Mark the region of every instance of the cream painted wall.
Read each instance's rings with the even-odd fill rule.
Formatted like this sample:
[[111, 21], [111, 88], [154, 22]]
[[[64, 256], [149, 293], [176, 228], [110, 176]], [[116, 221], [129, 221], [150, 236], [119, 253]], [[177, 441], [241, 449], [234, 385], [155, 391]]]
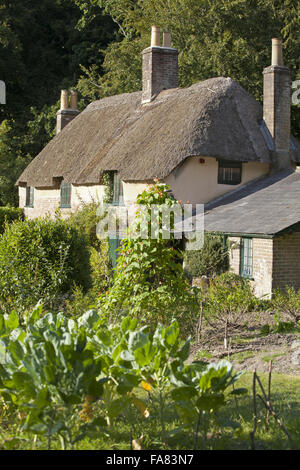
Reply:
[[58, 209], [60, 204], [60, 189], [34, 189], [34, 206], [33, 208], [25, 206], [26, 198], [26, 187], [19, 187], [19, 206], [24, 208], [24, 212], [25, 216], [31, 219], [39, 217], [43, 217], [47, 215], [54, 216], [56, 209]]
[[72, 185], [72, 192], [71, 201], [72, 211], [74, 211], [83, 203], [81, 202], [87, 203], [94, 202], [99, 203], [103, 200], [105, 191], [105, 185], [100, 185], [78, 186]]
[[[170, 186], [176, 199], [180, 200], [184, 203], [206, 203], [228, 192], [233, 190], [246, 183], [269, 172], [269, 164], [257, 162], [242, 163], [242, 181], [240, 185], [230, 185], [218, 184], [218, 163], [216, 158], [208, 157], [189, 157], [181, 167], [175, 170], [165, 179], [165, 183]], [[204, 159], [206, 163], [200, 164], [200, 158]]]
[[[56, 211], [60, 206], [60, 189], [52, 189], [34, 188], [34, 208], [25, 207], [26, 197], [26, 187], [19, 187], [19, 206], [24, 208], [25, 216], [31, 219], [48, 215], [54, 217]], [[104, 195], [105, 187], [104, 185], [100, 185], [80, 186], [72, 185], [71, 194], [71, 208], [61, 208], [61, 213], [63, 217], [68, 215], [78, 209], [82, 203], [96, 202], [101, 201]]]
[[134, 204], [138, 195], [144, 191], [146, 189], [147, 185], [146, 183], [133, 183], [123, 182], [123, 190], [124, 200], [125, 204]]
[[[256, 162], [248, 163], [243, 163], [242, 172], [242, 181], [240, 185], [220, 185], [217, 183], [218, 171], [218, 163], [215, 158], [207, 157], [203, 157], [206, 163], [200, 164], [199, 161], [200, 157], [189, 157], [184, 164], [165, 179], [164, 182], [170, 186], [176, 199], [180, 200], [184, 203], [205, 203], [214, 199], [258, 177], [268, 173], [270, 165]], [[25, 187], [19, 187], [20, 207], [24, 208], [25, 215], [30, 218], [42, 217], [47, 214], [54, 216], [56, 209], [60, 207], [60, 189], [49, 189], [35, 188], [34, 193], [34, 208], [29, 208], [25, 207], [26, 191]], [[82, 186], [72, 185], [71, 208], [65, 208], [61, 209], [62, 215], [66, 216], [77, 209], [83, 202], [88, 203], [94, 201], [102, 201], [105, 193], [105, 185], [90, 185]], [[123, 189], [124, 201], [126, 205], [134, 205], [138, 194], [142, 193], [146, 188], [148, 184], [140, 182], [136, 183], [123, 182]]]

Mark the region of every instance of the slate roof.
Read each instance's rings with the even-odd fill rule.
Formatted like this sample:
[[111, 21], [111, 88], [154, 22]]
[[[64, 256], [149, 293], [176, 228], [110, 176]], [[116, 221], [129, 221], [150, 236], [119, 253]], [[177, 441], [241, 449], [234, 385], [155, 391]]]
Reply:
[[[203, 81], [184, 89], [173, 89], [162, 91], [154, 101], [146, 105], [141, 105], [141, 92], [112, 96], [92, 103], [60, 132], [27, 167], [19, 178], [17, 184], [25, 184], [36, 187], [51, 187], [55, 184], [53, 178], [62, 177], [68, 182], [75, 184], [98, 184], [104, 170], [117, 170], [124, 181], [148, 181], [156, 177], [163, 179], [167, 176], [188, 157], [195, 156], [215, 157], [226, 160], [271, 162], [271, 153], [261, 128], [262, 106], [237, 83], [229, 78], [220, 77]], [[300, 144], [295, 141], [294, 149], [291, 153], [292, 159], [300, 162]]]
[[205, 205], [204, 227], [205, 231], [220, 232], [228, 234], [232, 233], [274, 235], [300, 222], [300, 172], [291, 170], [276, 173], [270, 176], [249, 183], [240, 188]]

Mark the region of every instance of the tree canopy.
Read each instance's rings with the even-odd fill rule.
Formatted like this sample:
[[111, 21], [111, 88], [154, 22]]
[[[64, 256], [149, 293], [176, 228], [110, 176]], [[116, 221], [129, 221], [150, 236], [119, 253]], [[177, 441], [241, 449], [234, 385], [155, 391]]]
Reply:
[[80, 21], [82, 14], [80, 9], [74, 0], [43, 0], [39, 2], [28, 0], [0, 0], [0, 79], [5, 81], [7, 90], [7, 104], [0, 106], [1, 135], [2, 139], [0, 150], [0, 205], [8, 204], [17, 204], [17, 192], [14, 186], [16, 179], [27, 164], [47, 143], [54, 134], [55, 126], [55, 113], [58, 108], [58, 101], [61, 89], [75, 86], [82, 72], [80, 65], [87, 68], [92, 64], [97, 64], [100, 72], [103, 59], [103, 50], [109, 42], [117, 38], [115, 24], [109, 16], [102, 14], [102, 10], [98, 7], [98, 13], [85, 27]]

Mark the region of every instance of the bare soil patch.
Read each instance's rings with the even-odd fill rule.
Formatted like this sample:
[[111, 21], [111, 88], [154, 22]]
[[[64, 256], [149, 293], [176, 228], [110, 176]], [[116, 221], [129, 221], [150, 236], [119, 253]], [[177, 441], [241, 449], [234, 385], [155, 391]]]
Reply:
[[[196, 341], [191, 348], [191, 354], [188, 361], [199, 360], [206, 362], [213, 362], [221, 360], [223, 358], [230, 360], [233, 364], [236, 370], [252, 371], [256, 369], [258, 373], [267, 372], [270, 360], [272, 360], [274, 372], [295, 375], [300, 375], [300, 352], [299, 355], [299, 364], [297, 364], [297, 350], [300, 350], [300, 332], [284, 333], [276, 333], [272, 332], [266, 335], [262, 335], [261, 330], [264, 325], [274, 326], [274, 320], [272, 314], [264, 312], [252, 313], [244, 315], [239, 324], [230, 330], [229, 335], [230, 338], [228, 348], [224, 349], [224, 331], [204, 325], [202, 329], [200, 341]], [[299, 341], [298, 349], [295, 345], [295, 341]], [[288, 321], [283, 316], [281, 321]]]

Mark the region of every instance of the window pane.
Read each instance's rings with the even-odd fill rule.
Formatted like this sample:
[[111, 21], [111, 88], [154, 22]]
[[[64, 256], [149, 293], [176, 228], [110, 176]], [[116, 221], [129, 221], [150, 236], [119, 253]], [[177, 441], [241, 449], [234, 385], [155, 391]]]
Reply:
[[33, 207], [34, 201], [34, 187], [28, 186], [26, 188], [26, 197], [25, 206], [28, 207]]
[[115, 171], [114, 175], [114, 179], [113, 198], [113, 203], [118, 204], [123, 203], [124, 200], [123, 195], [123, 187], [122, 182], [119, 177], [117, 173]]
[[61, 207], [71, 207], [71, 184], [69, 183], [65, 183], [64, 180], [61, 184]]
[[225, 162], [219, 161], [218, 164], [219, 164], [218, 173], [218, 184], [230, 184], [232, 185], [239, 184], [241, 181], [242, 162]]
[[250, 238], [242, 238], [241, 241], [241, 254], [240, 252], [241, 260], [241, 267], [240, 271], [241, 276], [246, 277], [252, 277], [253, 271], [253, 256], [252, 239]]

